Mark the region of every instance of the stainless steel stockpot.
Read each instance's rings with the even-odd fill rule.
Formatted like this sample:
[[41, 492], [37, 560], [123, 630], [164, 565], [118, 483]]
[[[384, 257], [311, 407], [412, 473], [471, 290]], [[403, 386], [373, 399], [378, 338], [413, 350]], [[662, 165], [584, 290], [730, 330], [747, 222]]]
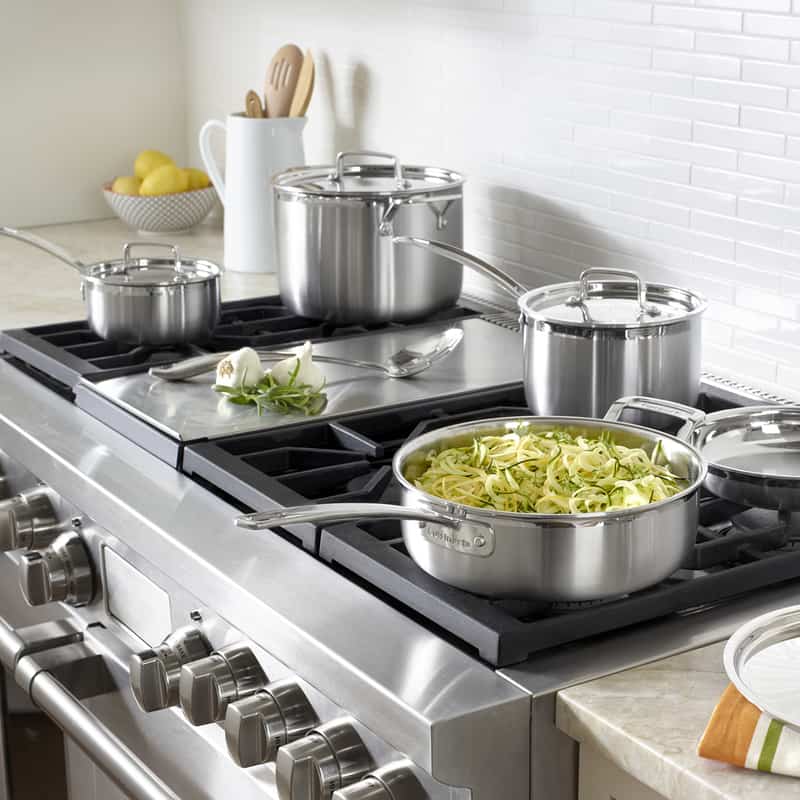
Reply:
[[[57, 245], [30, 233], [0, 226], [0, 233], [20, 240], [45, 251], [65, 262], [79, 273], [89, 326], [100, 338], [135, 345], [158, 346], [189, 344], [210, 338], [219, 320], [221, 269], [215, 264], [205, 260], [181, 257], [177, 246], [160, 243], [124, 243], [122, 258], [93, 264], [83, 264]], [[133, 257], [132, 250], [137, 247], [165, 248], [170, 251], [170, 258]]]
[[456, 260], [488, 277], [517, 300], [523, 332], [523, 377], [527, 403], [534, 414], [598, 417], [620, 396], [645, 395], [688, 405], [696, 403], [700, 389], [702, 316], [708, 304], [700, 294], [673, 286], [643, 282], [635, 271], [591, 267], [582, 273], [579, 280], [529, 289], [500, 269], [452, 245], [413, 237], [393, 236], [395, 244], [411, 245]]
[[[254, 530], [303, 522], [322, 524], [359, 519], [403, 519], [403, 540], [410, 555], [423, 570], [446, 583], [484, 596], [559, 601], [588, 601], [627, 594], [663, 580], [682, 565], [695, 542], [698, 520], [698, 493], [706, 474], [705, 463], [697, 451], [680, 437], [687, 437], [704, 414], [689, 407], [637, 396], [620, 400], [611, 407], [605, 420], [564, 417], [497, 418], [444, 427], [407, 441], [393, 457], [393, 471], [403, 490], [403, 505], [361, 503], [321, 504], [253, 514], [238, 518], [237, 525]], [[610, 431], [617, 442], [651, 451], [659, 441], [671, 469], [685, 478], [686, 488], [671, 498], [641, 507], [602, 513], [548, 515], [492, 511], [446, 501], [418, 489], [413, 481], [425, 469], [428, 452], [473, 441], [474, 436], [504, 434], [523, 425], [533, 430], [565, 429], [594, 436]], [[677, 437], [619, 421], [622, 414], [630, 409], [668, 414], [686, 420]]]
[[[293, 168], [273, 178], [276, 249], [280, 290], [283, 302], [297, 315], [343, 323], [379, 323], [420, 318], [455, 304], [462, 288], [462, 266], [434, 253], [413, 248], [394, 248], [392, 233], [435, 239], [460, 246], [463, 238], [462, 175], [449, 170], [433, 167], [402, 165], [396, 156], [372, 151], [338, 153], [335, 167], [318, 166]], [[382, 163], [367, 161], [378, 158]]]

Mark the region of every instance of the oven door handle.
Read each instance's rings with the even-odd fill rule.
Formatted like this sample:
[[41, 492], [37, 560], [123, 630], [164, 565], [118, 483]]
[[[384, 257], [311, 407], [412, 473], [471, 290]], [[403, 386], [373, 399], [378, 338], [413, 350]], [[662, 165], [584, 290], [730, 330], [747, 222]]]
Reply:
[[14, 673], [15, 680], [27, 693], [33, 702], [68, 736], [88, 755], [91, 760], [133, 800], [180, 800], [179, 796], [173, 791], [144, 764], [137, 755], [97, 718], [49, 671], [37, 659], [37, 653], [50, 654], [63, 643], [48, 649], [44, 641], [32, 650], [30, 644], [0, 617], [0, 661]]

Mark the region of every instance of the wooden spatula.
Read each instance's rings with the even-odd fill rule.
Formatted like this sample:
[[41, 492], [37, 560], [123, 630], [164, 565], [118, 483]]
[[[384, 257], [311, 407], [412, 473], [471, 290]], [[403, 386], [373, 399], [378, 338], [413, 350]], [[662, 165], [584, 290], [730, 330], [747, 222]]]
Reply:
[[304, 56], [293, 98], [291, 104], [289, 114], [290, 117], [299, 117], [304, 116], [309, 105], [314, 86], [315, 74], [315, 67], [311, 51], [307, 50]]
[[289, 113], [303, 62], [303, 53], [295, 44], [287, 44], [280, 48], [273, 57], [268, 67], [265, 83], [265, 104], [268, 118], [287, 117]]
[[262, 118], [266, 117], [259, 94], [253, 90], [247, 90], [245, 101], [245, 106], [246, 116], [252, 118]]

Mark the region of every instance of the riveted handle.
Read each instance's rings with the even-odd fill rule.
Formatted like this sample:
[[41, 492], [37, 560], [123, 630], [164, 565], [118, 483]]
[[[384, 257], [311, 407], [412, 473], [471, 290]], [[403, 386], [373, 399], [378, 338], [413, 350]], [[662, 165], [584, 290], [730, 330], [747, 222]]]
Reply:
[[[636, 272], [622, 269], [596, 267], [587, 269], [580, 274], [579, 283], [579, 294], [566, 301], [571, 305], [579, 305], [583, 306], [589, 297], [590, 283], [601, 275], [626, 278], [635, 284], [637, 297], [640, 311], [640, 315], [658, 316], [661, 310], [655, 306], [647, 303], [647, 286]], [[588, 310], [585, 316], [589, 317]]]
[[398, 157], [392, 154], [378, 151], [346, 151], [337, 153], [335, 173], [330, 177], [338, 182], [342, 180], [344, 173], [346, 160], [360, 158], [362, 161], [353, 162], [357, 165], [363, 165], [363, 159], [364, 157], [371, 158], [380, 158], [390, 160], [393, 166], [395, 181], [398, 188], [408, 188], [411, 184], [403, 178], [402, 167], [401, 163]]
[[619, 421], [625, 411], [630, 410], [648, 411], [673, 417], [683, 421], [684, 423], [677, 432], [677, 437], [688, 442], [692, 439], [694, 432], [705, 420], [706, 416], [704, 412], [690, 406], [658, 398], [639, 396], [628, 396], [615, 401], [605, 415], [604, 419], [608, 421]]

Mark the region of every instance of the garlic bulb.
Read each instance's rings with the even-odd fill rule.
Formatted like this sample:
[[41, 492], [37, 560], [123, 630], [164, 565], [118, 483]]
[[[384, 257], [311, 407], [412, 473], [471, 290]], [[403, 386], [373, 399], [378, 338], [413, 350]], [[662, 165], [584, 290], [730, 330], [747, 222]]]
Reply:
[[[299, 356], [299, 368], [295, 377], [295, 383], [307, 385], [316, 390], [321, 388], [325, 382], [324, 374], [312, 361], [312, 346], [310, 341], [306, 341]], [[271, 370], [271, 374], [279, 384], [288, 384], [294, 371], [297, 367], [298, 357], [294, 356], [277, 363]]]
[[223, 358], [217, 365], [216, 380], [217, 385], [232, 387], [251, 387], [259, 383], [263, 377], [264, 373], [258, 353], [251, 348], [245, 347]]

